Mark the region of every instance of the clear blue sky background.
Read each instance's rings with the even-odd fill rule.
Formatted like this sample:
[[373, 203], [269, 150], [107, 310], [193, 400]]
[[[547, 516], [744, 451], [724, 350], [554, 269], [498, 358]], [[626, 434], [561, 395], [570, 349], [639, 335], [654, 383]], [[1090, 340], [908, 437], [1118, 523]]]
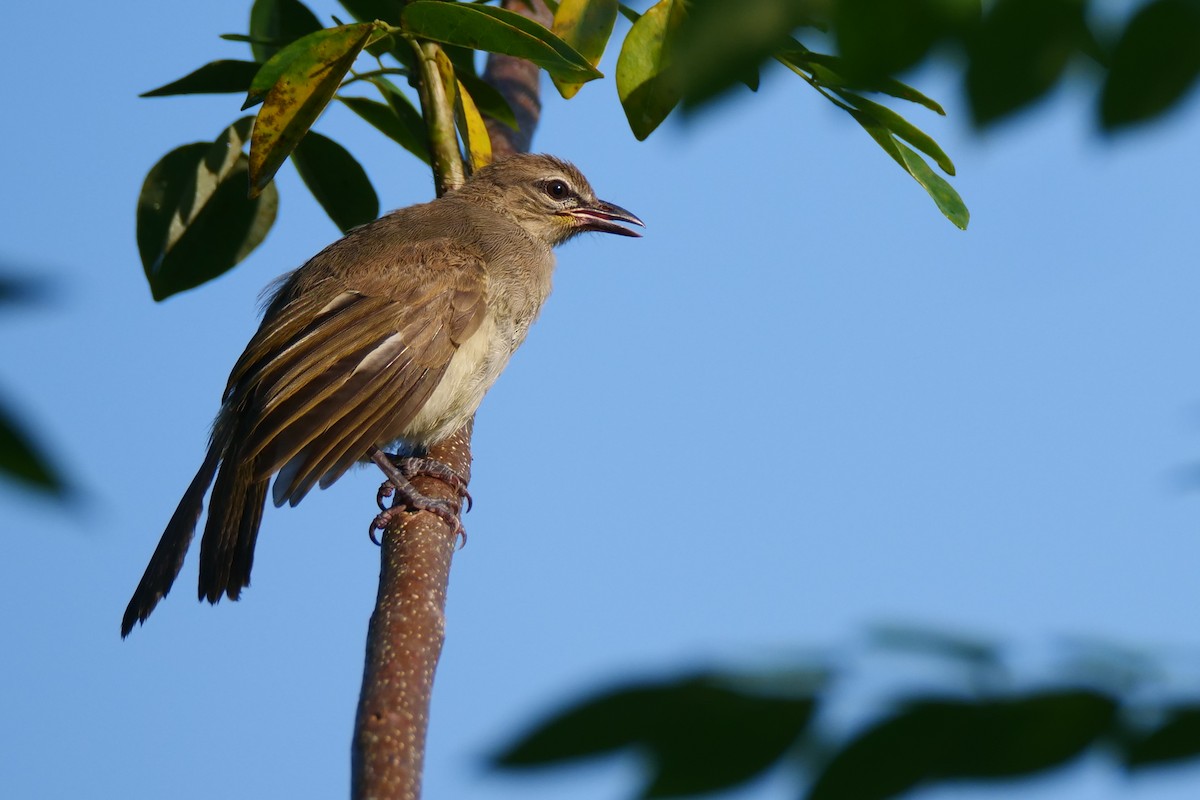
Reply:
[[[469, 545], [456, 555], [428, 754], [427, 797], [499, 800], [628, 797], [637, 771], [632, 758], [533, 778], [488, 774], [483, 757], [557, 703], [610, 681], [709, 664], [767, 667], [822, 648], [852, 646], [872, 622], [901, 619], [991, 637], [1012, 647], [1024, 681], [1052, 675], [1055, 642], [1093, 636], [1165, 655], [1182, 690], [1198, 687], [1200, 500], [1182, 479], [1200, 460], [1200, 276], [1196, 254], [1199, 105], [1116, 144], [1093, 133], [1091, 98], [1077, 90], [981, 139], [969, 131], [955, 84], [935, 70], [914, 79], [951, 109], [949, 122], [913, 107], [910, 115], [954, 156], [973, 219], [969, 233], [955, 230], [867, 136], [798, 81], [774, 70], [758, 94], [727, 103], [689, 127], [672, 122], [641, 144], [627, 131], [611, 81], [587, 87], [568, 105], [550, 91], [535, 147], [577, 161], [603, 196], [636, 211], [649, 225], [643, 241], [594, 236], [561, 251], [556, 290], [532, 336], [478, 414]], [[159, 305], [151, 301], [134, 247], [134, 205], [145, 171], [171, 147], [213, 137], [238, 114], [236, 96], [141, 100], [135, 96], [217, 57], [244, 57], [244, 47], [215, 37], [246, 29], [247, 2], [57, 5], [53, 16], [30, 3], [11, 7], [0, 64], [9, 77], [0, 140], [0, 264], [51, 280], [50, 302], [0, 319], [0, 394], [30, 421], [81, 490], [81, 501], [65, 509], [0, 486], [0, 795], [16, 798], [330, 798], [347, 793], [349, 743], [379, 556], [365, 534], [379, 477], [366, 469], [264, 520], [252, 587], [241, 602], [209, 607], [194, 601], [195, 557], [147, 626], [120, 642], [119, 617], [163, 527], [199, 461], [228, 370], [255, 326], [257, 291], [338, 235], [285, 166], [280, 219], [264, 246], [227, 278]], [[1169, 770], [1130, 780], [1098, 760], [1016, 789], [1026, 798], [1194, 798], [1200, 769]], [[387, 208], [428, 199], [432, 186], [419, 165], [337, 107], [317, 125], [361, 155]], [[1012, 797], [1007, 789], [938, 791], [928, 797]], [[790, 797], [778, 775], [744, 797]]]

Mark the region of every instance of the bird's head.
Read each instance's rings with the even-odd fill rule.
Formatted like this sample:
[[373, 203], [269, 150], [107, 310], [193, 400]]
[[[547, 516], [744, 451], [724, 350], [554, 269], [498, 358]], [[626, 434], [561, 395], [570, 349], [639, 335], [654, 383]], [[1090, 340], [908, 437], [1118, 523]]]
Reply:
[[632, 213], [614, 204], [598, 199], [586, 178], [575, 166], [551, 156], [521, 154], [495, 162], [477, 171], [458, 192], [495, 208], [511, 218], [532, 236], [553, 246], [561, 243], [582, 232], [595, 231], [637, 237], [641, 234], [617, 223], [623, 222], [644, 227], [644, 223]]

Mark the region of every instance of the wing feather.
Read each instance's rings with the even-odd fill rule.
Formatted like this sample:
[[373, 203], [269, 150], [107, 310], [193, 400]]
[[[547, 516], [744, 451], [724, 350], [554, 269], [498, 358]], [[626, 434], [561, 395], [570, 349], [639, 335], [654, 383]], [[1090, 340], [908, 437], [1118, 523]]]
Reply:
[[245, 418], [253, 419], [239, 444], [239, 457], [253, 464], [253, 479], [260, 481], [279, 471], [272, 495], [276, 504], [297, 503], [315, 484], [328, 485], [364, 456], [372, 444], [383, 445], [404, 437], [406, 426], [417, 416], [442, 379], [459, 346], [480, 330], [487, 313], [487, 274], [480, 256], [444, 241], [424, 242], [420, 248], [402, 248], [387, 265], [346, 275], [336, 293], [329, 287], [282, 286], [260, 329], [234, 368], [226, 401], [244, 409]]

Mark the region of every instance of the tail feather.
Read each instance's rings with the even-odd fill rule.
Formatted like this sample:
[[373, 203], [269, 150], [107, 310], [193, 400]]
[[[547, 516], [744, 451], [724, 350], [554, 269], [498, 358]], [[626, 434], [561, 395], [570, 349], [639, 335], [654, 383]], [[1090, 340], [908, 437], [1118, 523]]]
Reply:
[[168, 594], [182, 566], [203, 509], [204, 497], [217, 471], [221, 448], [215, 444], [210, 447], [205, 460], [186, 491], [172, 516], [128, 605], [122, 621], [121, 636], [126, 638], [136, 623], [144, 623], [159, 601]]
[[248, 586], [255, 542], [263, 511], [269, 479], [256, 479], [254, 464], [240, 458], [230, 458], [223, 461], [214, 485], [202, 541], [198, 588], [199, 597], [215, 604], [224, 595], [236, 601], [242, 588]]

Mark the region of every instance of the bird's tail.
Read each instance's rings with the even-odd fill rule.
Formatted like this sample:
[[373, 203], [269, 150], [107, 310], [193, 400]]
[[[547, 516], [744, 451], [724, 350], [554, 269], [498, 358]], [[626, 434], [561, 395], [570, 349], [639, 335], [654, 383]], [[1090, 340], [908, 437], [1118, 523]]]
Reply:
[[270, 477], [256, 476], [255, 460], [236, 457], [224, 459], [214, 485], [201, 545], [198, 596], [215, 604], [223, 594], [234, 600], [238, 599], [241, 589], [249, 585], [255, 545], [264, 508]]
[[181, 568], [203, 508], [204, 496], [216, 473], [222, 447], [213, 442], [204, 461], [173, 514], [127, 607], [122, 622], [121, 634], [124, 639], [136, 624], [144, 622], [160, 600], [168, 594]]

